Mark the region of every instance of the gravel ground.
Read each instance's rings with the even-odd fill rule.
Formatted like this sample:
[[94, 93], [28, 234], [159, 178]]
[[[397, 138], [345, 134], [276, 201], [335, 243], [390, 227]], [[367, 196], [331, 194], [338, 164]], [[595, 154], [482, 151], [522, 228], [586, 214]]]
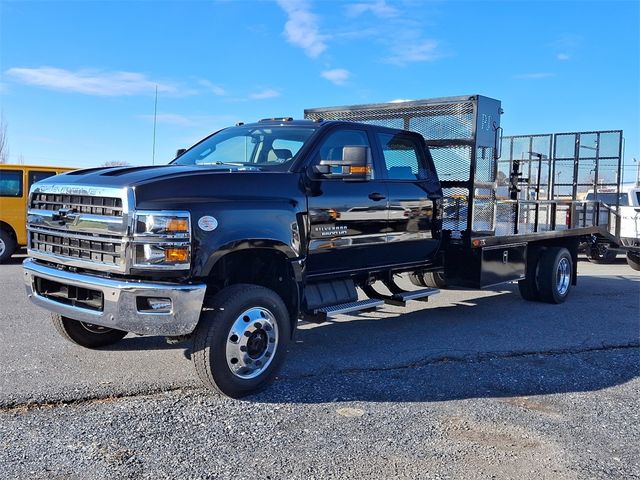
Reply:
[[75, 478], [79, 479], [156, 478], [330, 479], [335, 478], [490, 478], [583, 479], [640, 478], [640, 422], [638, 409], [640, 352], [635, 348], [597, 350], [574, 354], [529, 355], [461, 361], [441, 361], [413, 367], [310, 377], [303, 382], [298, 379], [279, 379], [270, 390], [242, 402], [210, 395], [201, 389], [183, 389], [147, 396], [109, 398], [73, 403], [12, 407], [0, 413], [0, 463], [4, 478]]
[[302, 326], [279, 379], [266, 391], [242, 401], [229, 400], [202, 389], [193, 374], [186, 345], [166, 346], [160, 338], [127, 337], [116, 348], [88, 351], [57, 338], [46, 321], [46, 313], [25, 301], [18, 262], [0, 268], [4, 296], [0, 297], [0, 426], [0, 478], [87, 479], [151, 478], [316, 479], [345, 478], [506, 479], [621, 479], [640, 478], [640, 276], [622, 263], [601, 267], [581, 262], [579, 284], [566, 304], [558, 306], [521, 302], [512, 285], [493, 291], [445, 291], [426, 305], [416, 302], [406, 309], [387, 307], [375, 313], [341, 317], [327, 324]]

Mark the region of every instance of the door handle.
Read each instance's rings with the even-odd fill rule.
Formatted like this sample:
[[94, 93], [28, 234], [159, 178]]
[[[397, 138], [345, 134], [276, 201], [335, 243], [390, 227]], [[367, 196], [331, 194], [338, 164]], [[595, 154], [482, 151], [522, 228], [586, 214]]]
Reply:
[[373, 192], [368, 195], [368, 196], [371, 200], [378, 201], [383, 200], [387, 197], [377, 192]]

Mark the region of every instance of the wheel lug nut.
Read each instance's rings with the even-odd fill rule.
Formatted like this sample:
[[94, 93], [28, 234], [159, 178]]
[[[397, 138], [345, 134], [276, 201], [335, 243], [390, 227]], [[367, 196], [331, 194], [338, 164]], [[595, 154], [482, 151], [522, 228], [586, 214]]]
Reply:
[[245, 331], [244, 334], [245, 337], [249, 337], [251, 336], [251, 332]]
[[253, 327], [256, 329], [260, 329], [262, 326], [260, 322], [257, 322], [253, 324]]
[[247, 347], [243, 345], [244, 346], [240, 346], [240, 348], [239, 348], [241, 352], [245, 352], [247, 351]]

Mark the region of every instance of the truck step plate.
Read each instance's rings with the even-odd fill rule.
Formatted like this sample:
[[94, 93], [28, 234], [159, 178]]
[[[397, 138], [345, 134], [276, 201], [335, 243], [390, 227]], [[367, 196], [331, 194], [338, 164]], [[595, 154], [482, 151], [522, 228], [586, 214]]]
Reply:
[[432, 295], [436, 294], [440, 292], [440, 290], [435, 288], [428, 288], [424, 289], [419, 290], [400, 293], [393, 295], [394, 300], [399, 300], [405, 302], [411, 300], [419, 300], [424, 299]]
[[341, 304], [320, 308], [315, 311], [318, 313], [323, 313], [328, 316], [341, 314], [375, 308], [386, 303], [382, 300], [374, 299], [369, 299], [365, 300]]

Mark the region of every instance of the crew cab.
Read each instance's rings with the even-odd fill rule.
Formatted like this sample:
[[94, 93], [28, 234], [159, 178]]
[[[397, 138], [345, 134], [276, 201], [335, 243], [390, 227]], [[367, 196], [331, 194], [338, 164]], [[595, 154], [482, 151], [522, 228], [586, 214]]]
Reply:
[[[235, 398], [254, 391], [271, 381], [281, 363], [299, 318], [322, 322], [327, 314], [374, 308], [388, 300], [400, 304], [436, 293], [432, 288], [403, 293], [392, 280], [395, 273], [425, 271], [438, 267], [441, 227], [442, 192], [429, 150], [422, 136], [413, 132], [350, 122], [273, 119], [226, 128], [204, 139], [166, 166], [97, 168], [75, 171], [39, 183], [32, 188], [28, 213], [29, 257], [23, 264], [27, 293], [33, 302], [53, 312], [53, 325], [63, 337], [84, 347], [95, 348], [117, 342], [129, 332], [144, 335], [162, 335], [177, 340], [192, 338], [194, 367], [205, 384]], [[392, 289], [391, 296], [358, 300], [357, 286], [365, 288], [380, 279]]]

